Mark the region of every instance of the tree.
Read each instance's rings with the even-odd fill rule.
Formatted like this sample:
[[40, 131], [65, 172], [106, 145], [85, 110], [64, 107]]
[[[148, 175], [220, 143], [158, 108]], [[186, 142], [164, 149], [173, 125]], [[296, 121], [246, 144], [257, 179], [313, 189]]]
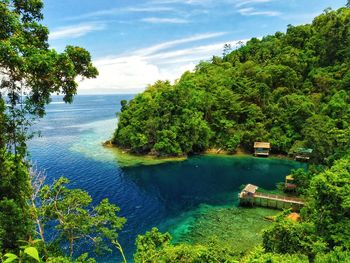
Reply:
[[71, 258], [74, 255], [75, 245], [85, 243], [95, 246], [97, 252], [111, 251], [111, 245], [117, 245], [117, 248], [122, 252], [120, 245], [117, 241], [118, 235], [118, 231], [121, 230], [126, 220], [125, 218], [117, 216], [116, 213], [120, 210], [119, 207], [109, 203], [107, 199], [102, 200], [99, 205], [89, 209], [92, 200], [88, 193], [80, 189], [69, 189], [65, 186], [70, 182], [65, 178], [60, 178], [51, 186], [46, 185], [42, 189], [40, 195], [40, 205], [38, 217], [41, 222], [41, 227], [45, 224], [54, 225], [56, 229], [61, 235], [57, 241], [60, 243], [68, 242], [69, 246], [69, 254]]
[[342, 251], [341, 249], [337, 248], [335, 250], [325, 254], [318, 254], [315, 259], [315, 262], [318, 263], [329, 263], [348, 262], [350, 259], [350, 252], [348, 251]]
[[298, 194], [303, 194], [303, 195], [307, 194], [313, 174], [310, 170], [306, 171], [306, 170], [302, 168], [298, 168], [300, 169], [292, 170], [291, 174], [294, 180], [293, 183], [298, 186], [297, 187], [296, 190]]
[[196, 245], [182, 244], [175, 245], [171, 244], [172, 236], [168, 233], [162, 233], [156, 228], [152, 228], [152, 230], [145, 233], [145, 235], [139, 235], [136, 240], [137, 249], [134, 255], [134, 262], [137, 263], [177, 262], [233, 262], [238, 262], [221, 247], [216, 247], [211, 244], [205, 246], [197, 244]]
[[32, 232], [32, 227], [33, 225], [30, 219], [30, 216], [28, 212], [20, 207], [18, 205], [13, 199], [6, 199], [0, 201], [0, 245], [3, 251], [15, 251], [19, 246], [19, 240], [27, 240]]
[[[38, 251], [36, 247], [29, 245], [25, 245], [27, 246], [23, 246], [18, 257], [17, 255], [10, 253], [6, 253], [3, 258], [3, 262], [41, 262]], [[1, 260], [1, 256], [0, 254], [0, 258]]]
[[223, 53], [223, 57], [227, 56], [232, 50], [232, 45], [230, 44], [226, 44], [228, 43], [224, 44]]
[[42, 1], [38, 0], [7, 0], [0, 3], [0, 17], [3, 25], [0, 31], [0, 69], [2, 77], [0, 84], [1, 100], [5, 100], [8, 105], [7, 109], [9, 120], [6, 124], [6, 130], [5, 131], [8, 135], [7, 147], [16, 153], [25, 154], [25, 142], [28, 137], [27, 129], [31, 122], [27, 114], [40, 117], [44, 115], [45, 111], [44, 106], [50, 102], [50, 95], [53, 93], [63, 93], [65, 102], [71, 102], [73, 97], [76, 93], [77, 89], [76, 77], [80, 76], [88, 78], [96, 77], [98, 73], [96, 69], [92, 66], [90, 54], [81, 47], [67, 46], [63, 53], [57, 53], [54, 49], [49, 49], [48, 41], [48, 29], [39, 23], [43, 17], [41, 11], [43, 7]]
[[266, 252], [262, 247], [258, 246], [253, 250], [248, 253], [245, 257], [243, 257], [241, 261], [238, 262], [243, 263], [267, 263], [265, 262], [274, 263], [308, 263], [310, 262], [307, 257], [301, 254], [281, 254]]
[[1, 23], [0, 34], [0, 162], [0, 205], [2, 206], [0, 218], [0, 240], [5, 240], [2, 249], [9, 249], [18, 250], [18, 239], [25, 240], [33, 234], [33, 229], [30, 225], [31, 218], [27, 201], [30, 197], [30, 187], [28, 171], [28, 165], [25, 160], [27, 149], [26, 145], [27, 141], [33, 134], [28, 130], [34, 119], [45, 115], [45, 105], [49, 103], [51, 94], [64, 94], [64, 102], [71, 102], [77, 91], [76, 77], [91, 78], [96, 77], [98, 73], [96, 68], [92, 65], [90, 54], [82, 48], [68, 45], [62, 54], [48, 47], [48, 29], [41, 24], [43, 3], [41, 0], [5, 0], [0, 2], [0, 19]]
[[335, 149], [335, 138], [331, 135], [331, 131], [335, 128], [334, 120], [327, 116], [321, 115], [314, 115], [306, 120], [306, 122], [302, 131], [303, 136], [307, 147], [314, 149], [316, 153], [314, 156], [317, 162], [326, 162], [326, 158], [332, 155]]
[[277, 219], [275, 223], [268, 229], [264, 231], [263, 236], [263, 246], [267, 253], [268, 252], [283, 254], [303, 254], [308, 256], [312, 261], [316, 254], [325, 250], [326, 246], [323, 240], [315, 235], [315, 227], [312, 223], [304, 222], [295, 222], [290, 219], [286, 219], [286, 213], [282, 213]]
[[33, 233], [33, 227], [30, 210], [27, 201], [30, 197], [31, 190], [29, 183], [29, 176], [27, 167], [21, 160], [21, 159], [9, 153], [3, 148], [0, 151], [0, 200], [0, 247], [3, 250], [16, 250], [19, 246], [19, 240], [27, 240]]
[[152, 228], [152, 230], [148, 232], [146, 232], [146, 234], [142, 236], [141, 235], [137, 237], [136, 242], [137, 249], [135, 254], [134, 255], [134, 261], [137, 262], [156, 262], [158, 255], [157, 255], [163, 247], [170, 245], [170, 243], [171, 237], [169, 233], [162, 234], [157, 228]]
[[309, 200], [304, 212], [306, 218], [310, 221], [314, 222], [318, 235], [326, 241], [330, 249], [336, 247], [340, 247], [346, 249], [350, 249], [350, 201], [350, 157], [346, 157], [338, 161], [337, 160], [333, 166], [313, 178], [308, 192]]
[[[33, 245], [35, 244], [29, 244], [27, 245], [22, 247], [20, 251], [18, 256], [15, 254], [11, 253], [7, 253], [3, 256], [0, 255], [0, 260], [2, 260], [2, 262], [11, 263], [23, 262], [30, 263], [44, 262], [49, 263], [96, 263], [95, 259], [89, 258], [88, 259], [88, 254], [83, 254], [77, 258], [75, 259], [61, 256], [57, 257], [51, 257], [46, 260], [42, 261], [38, 249], [34, 246]], [[38, 242], [33, 242], [36, 243]]]

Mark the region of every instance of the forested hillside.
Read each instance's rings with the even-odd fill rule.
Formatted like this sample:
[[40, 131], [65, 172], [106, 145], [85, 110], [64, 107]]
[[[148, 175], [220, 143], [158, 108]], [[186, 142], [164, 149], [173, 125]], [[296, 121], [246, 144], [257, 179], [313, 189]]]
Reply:
[[350, 9], [342, 8], [336, 11], [328, 10], [314, 19], [311, 25], [288, 26], [286, 33], [277, 32], [275, 35], [252, 39], [236, 50], [228, 52], [224, 57], [213, 57], [211, 61], [198, 64], [194, 72], [185, 72], [173, 86], [167, 81], [159, 81], [149, 87], [142, 93], [129, 102], [123, 101], [118, 125], [113, 138], [114, 144], [135, 153], [142, 154], [150, 153], [162, 156], [169, 155], [174, 156], [201, 152], [210, 148], [221, 148], [234, 153], [238, 146], [250, 150], [254, 141], [270, 141], [274, 153], [287, 153], [299, 147], [309, 147], [314, 149], [314, 162], [326, 162], [339, 158], [350, 147], [350, 33], [349, 29], [350, 17]]

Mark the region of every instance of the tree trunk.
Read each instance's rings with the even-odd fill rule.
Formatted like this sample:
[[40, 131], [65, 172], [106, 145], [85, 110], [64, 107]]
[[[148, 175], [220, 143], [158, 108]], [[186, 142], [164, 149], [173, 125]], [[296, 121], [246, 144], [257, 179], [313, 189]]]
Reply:
[[73, 249], [74, 243], [74, 239], [72, 236], [70, 239], [69, 237], [70, 249], [70, 257], [74, 256], [73, 255]]
[[112, 242], [120, 252], [123, 258], [123, 263], [127, 263], [127, 261], [122, 248], [120, 244], [117, 240], [116, 240]]

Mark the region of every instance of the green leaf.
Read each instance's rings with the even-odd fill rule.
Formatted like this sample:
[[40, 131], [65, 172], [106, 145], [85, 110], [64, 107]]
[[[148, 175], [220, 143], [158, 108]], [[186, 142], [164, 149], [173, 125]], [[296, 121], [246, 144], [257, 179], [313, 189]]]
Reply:
[[4, 255], [7, 259], [3, 262], [6, 263], [14, 262], [14, 260], [18, 259], [18, 256], [14, 254], [10, 253], [8, 253]]
[[40, 262], [40, 260], [38, 252], [36, 248], [32, 247], [29, 247], [25, 249], [24, 252], [26, 254], [33, 258], [37, 261]]

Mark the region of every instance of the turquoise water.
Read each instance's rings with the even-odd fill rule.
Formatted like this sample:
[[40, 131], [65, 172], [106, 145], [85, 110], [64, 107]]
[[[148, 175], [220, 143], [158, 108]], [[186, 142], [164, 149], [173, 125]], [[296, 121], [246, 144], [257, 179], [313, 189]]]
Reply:
[[[262, 159], [251, 157], [211, 156], [195, 156], [181, 162], [173, 162], [154, 165], [138, 165], [130, 167], [126, 167], [121, 164], [115, 151], [102, 146], [103, 141], [109, 139], [116, 125], [117, 121], [115, 114], [119, 109], [120, 100], [132, 98], [132, 95], [111, 95], [107, 96], [77, 96], [74, 103], [69, 105], [59, 103], [60, 97], [54, 97], [54, 103], [48, 106], [47, 116], [38, 123], [35, 128], [42, 131], [42, 137], [33, 139], [30, 144], [30, 149], [33, 161], [41, 169], [46, 170], [48, 183], [61, 176], [68, 177], [71, 181], [71, 187], [79, 187], [88, 191], [96, 204], [105, 197], [122, 208], [120, 214], [128, 220], [120, 236], [120, 241], [130, 259], [133, 255], [135, 238], [138, 234], [142, 234], [153, 226], [157, 226], [163, 231], [170, 231], [177, 235], [181, 230], [183, 225], [188, 225], [192, 222], [196, 212], [206, 205], [215, 206], [237, 206], [237, 194], [241, 185], [249, 183], [255, 184], [266, 189], [274, 189], [277, 182], [283, 181], [285, 176], [294, 168], [300, 167], [301, 164], [285, 160], [271, 159]], [[117, 253], [98, 259], [98, 262], [116, 262]]]

